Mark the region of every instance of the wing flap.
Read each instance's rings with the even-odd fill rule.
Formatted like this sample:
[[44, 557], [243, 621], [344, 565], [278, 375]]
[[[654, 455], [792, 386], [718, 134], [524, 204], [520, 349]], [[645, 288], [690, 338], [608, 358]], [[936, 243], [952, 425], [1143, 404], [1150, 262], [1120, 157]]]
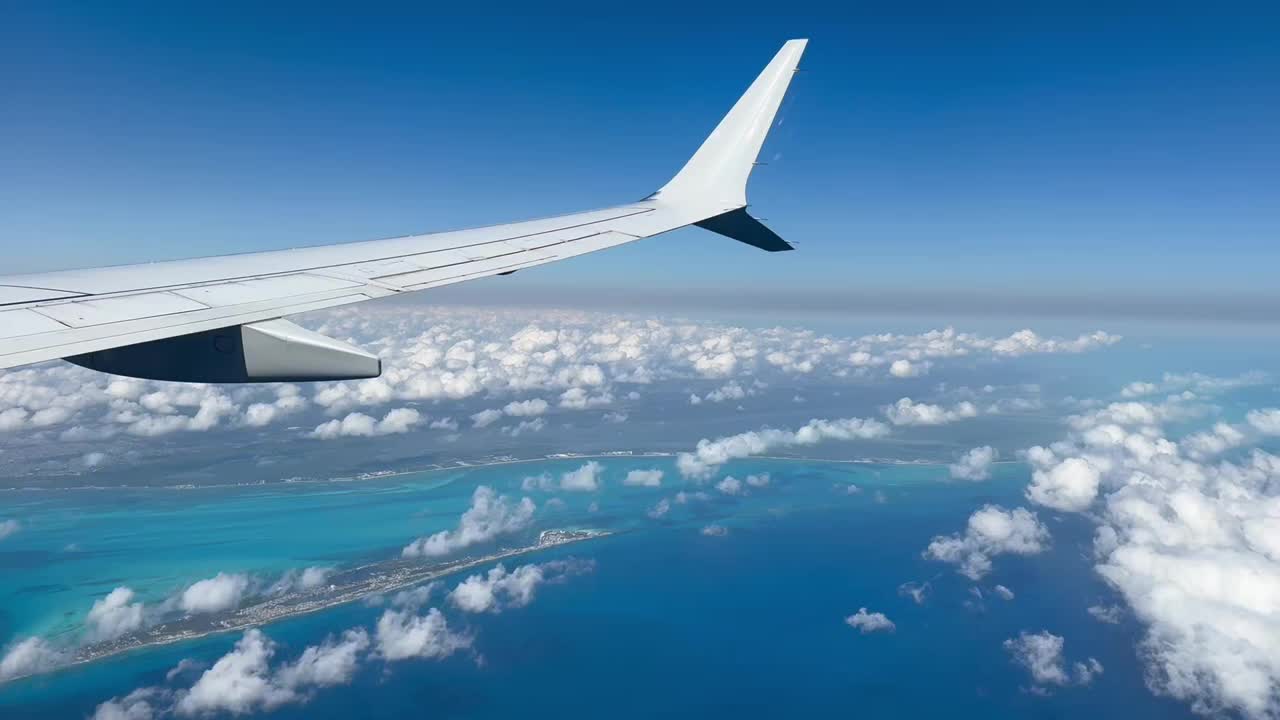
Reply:
[[174, 290], [173, 294], [198, 302], [209, 307], [226, 307], [261, 301], [287, 298], [334, 290], [348, 290], [354, 287], [361, 287], [362, 283], [336, 278], [303, 273], [214, 284]]
[[65, 325], [55, 320], [28, 309], [14, 309], [0, 312], [0, 338], [11, 338], [53, 332], [68, 329]]
[[103, 298], [94, 298], [78, 301], [40, 306], [34, 311], [72, 328], [81, 328], [136, 319], [176, 314], [208, 309], [207, 305], [173, 293], [161, 292]]

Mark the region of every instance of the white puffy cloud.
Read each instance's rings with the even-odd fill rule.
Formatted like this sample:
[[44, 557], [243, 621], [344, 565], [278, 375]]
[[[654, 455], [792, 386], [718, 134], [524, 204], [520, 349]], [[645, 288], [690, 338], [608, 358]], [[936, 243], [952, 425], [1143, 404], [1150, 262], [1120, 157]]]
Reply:
[[276, 682], [285, 687], [295, 689], [310, 687], [328, 687], [349, 683], [358, 668], [360, 656], [370, 647], [370, 638], [364, 627], [347, 630], [338, 638], [330, 637], [318, 646], [308, 646], [299, 658], [281, 667], [276, 673]]
[[1280, 435], [1280, 409], [1262, 409], [1260, 410], [1253, 410], [1247, 413], [1246, 419], [1249, 425], [1258, 433], [1271, 436]]
[[693, 395], [689, 398], [691, 404], [699, 404], [703, 401], [717, 403], [740, 400], [755, 394], [754, 390], [744, 387], [736, 381], [732, 381], [700, 397]]
[[977, 581], [991, 571], [992, 557], [1002, 554], [1033, 555], [1042, 552], [1049, 542], [1049, 532], [1034, 514], [1023, 508], [1016, 508], [1010, 511], [995, 505], [987, 505], [971, 514], [964, 534], [934, 537], [924, 553], [925, 557], [957, 565], [959, 573]]
[[251, 629], [245, 633], [232, 650], [218, 660], [187, 690], [179, 692], [172, 709], [177, 716], [198, 717], [221, 713], [239, 715], [257, 711], [270, 711], [286, 704], [306, 701], [310, 689], [348, 683], [356, 671], [359, 657], [370, 645], [368, 634], [364, 629], [349, 630], [339, 638], [330, 637], [319, 646], [308, 646], [298, 659], [273, 670], [270, 663], [276, 651], [276, 644], [258, 629]]
[[[371, 379], [300, 386], [288, 384], [237, 387], [166, 383], [120, 378], [61, 363], [0, 371], [0, 434], [25, 434], [53, 428], [67, 440], [104, 442], [122, 436], [151, 437], [185, 431], [197, 432], [234, 428], [260, 430], [314, 406], [339, 419], [356, 412], [376, 419], [388, 403], [451, 402], [484, 396], [503, 399], [515, 414], [540, 403], [519, 398], [530, 393], [556, 395], [565, 409], [584, 409], [612, 404], [615, 384], [720, 378], [724, 385], [708, 394], [712, 402], [740, 399], [772, 374], [808, 374], [827, 377], [873, 377], [920, 370], [951, 358], [992, 360], [1029, 353], [1076, 352], [1107, 346], [1119, 338], [1101, 332], [1070, 339], [1045, 339], [1028, 330], [1003, 338], [958, 332], [950, 328], [918, 334], [880, 334], [846, 338], [790, 328], [749, 328], [588, 312], [511, 309], [388, 306], [337, 309], [310, 314], [299, 320], [316, 330], [375, 349], [383, 359], [383, 376]], [[352, 429], [362, 432], [370, 423], [355, 418]], [[95, 449], [119, 455], [106, 445]]]
[[[359, 667], [361, 657], [371, 645], [368, 631], [354, 627], [337, 637], [329, 636], [321, 644], [309, 646], [293, 661], [273, 668], [271, 662], [277, 651], [277, 645], [258, 629], [249, 629], [231, 650], [202, 672], [191, 687], [174, 691], [163, 687], [147, 687], [136, 690], [121, 698], [113, 698], [97, 706], [91, 720], [149, 720], [162, 717], [206, 717], [225, 714], [238, 715], [275, 710], [287, 704], [307, 702], [315, 689], [349, 683]], [[189, 660], [184, 660], [165, 676], [168, 682], [201, 666]]]
[[918, 376], [928, 371], [929, 363], [914, 363], [905, 359], [899, 359], [891, 362], [889, 371], [890, 375], [899, 378], [906, 378]]
[[144, 688], [134, 691], [122, 698], [114, 698], [98, 705], [90, 720], [152, 720], [159, 715], [159, 711], [155, 705], [158, 696], [162, 695], [158, 688]]
[[608, 391], [592, 394], [582, 387], [573, 387], [563, 392], [560, 397], [559, 406], [563, 408], [574, 410], [582, 410], [606, 406], [612, 404], [614, 400], [613, 396]]
[[272, 401], [252, 402], [245, 410], [242, 420], [245, 425], [251, 427], [263, 427], [279, 419], [302, 410], [308, 405], [308, 401], [301, 394], [300, 388], [296, 385], [290, 384], [283, 384], [276, 388], [276, 399]]
[[52, 645], [41, 637], [30, 637], [12, 644], [6, 648], [5, 653], [0, 660], [0, 681], [47, 671], [58, 666], [68, 659], [65, 651]]
[[[1195, 417], [1197, 396], [1194, 391], [1157, 402], [1122, 402], [1071, 419], [1068, 437], [1046, 448], [1031, 448], [1026, 457], [1044, 478], [1034, 477], [1027, 497], [1060, 510], [1087, 511], [1097, 525], [1094, 546], [1097, 571], [1121, 596], [1146, 631], [1140, 647], [1151, 689], [1187, 702], [1198, 712], [1266, 719], [1280, 714], [1280, 583], [1280, 458], [1250, 446], [1264, 431], [1268, 410], [1256, 411], [1252, 417], [1262, 421], [1233, 426], [1214, 425], [1179, 439], [1168, 436], [1163, 425]], [[1088, 610], [1098, 621], [1117, 622], [1119, 608], [1096, 606]], [[1189, 376], [1199, 392], [1234, 383], [1212, 382], [1203, 376]], [[1230, 461], [1217, 457], [1228, 448], [1236, 451]]]
[[1247, 442], [1248, 436], [1243, 431], [1223, 422], [1217, 422], [1208, 430], [1192, 434], [1179, 441], [1179, 446], [1189, 457], [1199, 460], [1207, 459], [1243, 445]]
[[636, 469], [628, 472], [622, 483], [628, 486], [651, 487], [660, 487], [664, 476], [664, 471], [657, 469]]
[[469, 576], [450, 593], [449, 599], [457, 609], [472, 613], [499, 612], [505, 609], [527, 606], [534, 598], [537, 589], [541, 584], [558, 582], [570, 575], [591, 571], [594, 567], [594, 563], [575, 561], [553, 561], [541, 564], [527, 564], [508, 571], [500, 564], [489, 570], [488, 574], [477, 574]]
[[710, 524], [703, 527], [700, 532], [703, 536], [714, 537], [723, 537], [727, 536], [729, 532], [727, 527], [717, 524]]
[[402, 550], [404, 557], [436, 557], [449, 554], [476, 544], [490, 541], [501, 535], [517, 532], [526, 528], [531, 524], [536, 507], [532, 500], [526, 497], [515, 503], [506, 496], [501, 496], [490, 487], [481, 485], [473, 493], [471, 506], [462, 514], [457, 529], [441, 531], [429, 536], [417, 539]]
[[569, 491], [592, 492], [598, 490], [601, 486], [601, 478], [605, 467], [597, 461], [589, 461], [577, 469], [565, 473], [561, 476], [560, 489]]
[[1074, 663], [1070, 670], [1066, 666], [1063, 653], [1065, 643], [1064, 638], [1045, 631], [1037, 633], [1020, 633], [1018, 637], [1005, 640], [1003, 645], [1014, 661], [1028, 670], [1035, 685], [1040, 686], [1086, 685], [1103, 672], [1102, 664], [1090, 656], [1087, 661]]
[[1011, 600], [1015, 598], [1015, 593], [1007, 587], [1003, 585], [998, 584], [994, 586], [993, 591], [996, 595], [1005, 600]]
[[420, 615], [408, 610], [385, 610], [376, 623], [374, 646], [379, 656], [388, 661], [397, 661], [409, 659], [442, 659], [471, 646], [471, 637], [451, 630], [444, 615], [437, 608], [431, 608], [424, 614]]
[[503, 433], [511, 437], [518, 437], [528, 433], [541, 432], [547, 425], [546, 419], [540, 417], [522, 421], [512, 426], [502, 428]]
[[321, 566], [311, 566], [300, 570], [292, 569], [287, 571], [274, 583], [267, 589], [266, 594], [274, 596], [294, 592], [311, 590], [322, 586], [333, 573], [333, 568]]
[[334, 419], [321, 424], [313, 430], [312, 436], [319, 439], [331, 439], [341, 437], [368, 437], [392, 434], [403, 434], [422, 421], [423, 417], [417, 410], [410, 408], [396, 408], [387, 412], [380, 421], [364, 413], [354, 412], [350, 413], [340, 420]]
[[745, 492], [744, 486], [743, 482], [732, 476], [728, 476], [715, 485], [716, 489], [723, 494], [728, 495], [739, 495]]
[[1213, 395], [1240, 388], [1258, 385], [1267, 381], [1267, 375], [1257, 372], [1251, 372], [1232, 377], [1218, 377], [1197, 373], [1165, 373], [1159, 382], [1142, 381], [1130, 383], [1121, 390], [1121, 397], [1128, 399], [1140, 398], [1161, 394], [1188, 392], [1200, 395]]
[[470, 415], [474, 427], [479, 428], [484, 428], [503, 418], [503, 411], [496, 409], [486, 409]]
[[134, 602], [135, 592], [127, 587], [122, 586], [114, 589], [105, 597], [94, 602], [87, 616], [87, 622], [92, 637], [97, 640], [110, 640], [141, 629], [145, 623], [143, 602]]
[[906, 426], [929, 425], [941, 425], [977, 416], [979, 411], [973, 403], [965, 401], [948, 408], [932, 404], [914, 402], [909, 398], [904, 397], [883, 409], [886, 417], [893, 425]]
[[231, 574], [219, 572], [216, 576], [195, 582], [184, 590], [178, 598], [178, 605], [181, 610], [189, 614], [196, 614], [220, 612], [238, 607], [250, 589], [251, 579], [246, 574]]
[[1076, 457], [1068, 458], [1060, 461], [1048, 451], [1041, 452], [1042, 448], [1033, 448], [1027, 456], [1034, 468], [1032, 483], [1027, 487], [1026, 496], [1034, 503], [1055, 509], [1072, 512], [1084, 510], [1092, 504], [1097, 495], [1101, 475], [1098, 469], [1088, 459]]
[[1113, 344], [1121, 340], [1119, 336], [1100, 331], [1080, 336], [1074, 339], [1043, 338], [1027, 328], [1005, 338], [994, 341], [990, 348], [996, 355], [1015, 356], [1030, 354], [1061, 353], [1079, 353]]
[[856, 613], [845, 618], [846, 624], [864, 634], [879, 632], [892, 632], [896, 630], [896, 625], [885, 614], [878, 612], [868, 612], [867, 608], [861, 607]]
[[3, 540], [15, 534], [21, 530], [21, 524], [18, 520], [12, 519], [7, 519], [0, 522], [0, 540]]
[[540, 398], [521, 401], [513, 401], [504, 406], [503, 411], [506, 415], [516, 417], [524, 417], [541, 415], [548, 411], [549, 405], [546, 401]]
[[991, 466], [998, 457], [998, 452], [990, 446], [980, 446], [967, 451], [957, 462], [949, 466], [949, 473], [951, 478], [972, 481], [980, 481], [989, 479]]
[[732, 460], [762, 454], [778, 447], [803, 446], [813, 445], [825, 440], [875, 439], [886, 436], [890, 430], [886, 425], [875, 420], [856, 418], [847, 418], [832, 420], [814, 420], [794, 431], [767, 428], [714, 439], [701, 439], [693, 452], [680, 453], [677, 457], [677, 467], [683, 476], [701, 479], [708, 478], [722, 465]]

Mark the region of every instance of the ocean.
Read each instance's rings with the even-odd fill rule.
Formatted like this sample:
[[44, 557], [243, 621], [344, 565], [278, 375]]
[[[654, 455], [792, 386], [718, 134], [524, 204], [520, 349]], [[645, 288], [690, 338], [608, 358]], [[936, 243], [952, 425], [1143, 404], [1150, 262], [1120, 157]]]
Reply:
[[[526, 477], [557, 478], [588, 461], [575, 458], [416, 473], [359, 481], [199, 488], [14, 491], [5, 494], [6, 509], [24, 518], [24, 531], [0, 545], [0, 644], [35, 633], [68, 638], [79, 632], [89, 606], [117, 585], [129, 585], [147, 602], [159, 602], [192, 582], [227, 571], [268, 578], [307, 566], [345, 567], [395, 558], [410, 539], [454, 526], [479, 484], [540, 505], [527, 537], [504, 538], [499, 544], [520, 544], [545, 528], [591, 527], [615, 534], [504, 560], [506, 567], [567, 557], [594, 560], [595, 570], [541, 586], [532, 604], [495, 613], [462, 615], [435, 598], [452, 623], [474, 635], [474, 650], [441, 661], [363, 662], [349, 686], [318, 689], [306, 704], [290, 704], [264, 715], [281, 718], [430, 718], [800, 716], [880, 718], [1193, 717], [1185, 706], [1149, 693], [1135, 649], [1142, 630], [1131, 618], [1100, 624], [1085, 608], [1117, 601], [1090, 563], [1091, 528], [1085, 520], [1040, 511], [1053, 534], [1052, 549], [1036, 557], [997, 556], [993, 573], [976, 584], [921, 553], [933, 536], [961, 531], [970, 513], [985, 503], [1020, 506], [1029, 469], [1018, 463], [998, 464], [993, 479], [978, 483], [949, 482], [945, 466], [760, 459], [728, 463], [716, 477], [769, 474], [770, 483], [734, 497], [683, 482], [669, 457], [601, 457], [603, 488], [594, 493], [520, 489]], [[166, 684], [166, 673], [187, 658], [210, 664], [233, 646], [240, 631], [138, 650], [0, 686], [0, 718], [87, 718], [98, 703], [140, 687]], [[1036, 688], [1002, 645], [1008, 638], [1043, 629], [1066, 638], [1067, 661], [1096, 658], [1106, 670], [1088, 687]], [[364, 600], [270, 623], [261, 629], [279, 644], [279, 661], [348, 627], [371, 627], [383, 608]], [[895, 631], [861, 634], [843, 621], [863, 606], [894, 621]], [[622, 478], [635, 469], [663, 469], [662, 488], [623, 486]], [[648, 511], [679, 490], [702, 493], [655, 519]], [[922, 604], [899, 591], [905, 582], [930, 583]], [[1015, 593], [1008, 601], [992, 591], [997, 583]], [[446, 579], [451, 586], [483, 566]], [[703, 534], [713, 524], [726, 530], [720, 535]]]

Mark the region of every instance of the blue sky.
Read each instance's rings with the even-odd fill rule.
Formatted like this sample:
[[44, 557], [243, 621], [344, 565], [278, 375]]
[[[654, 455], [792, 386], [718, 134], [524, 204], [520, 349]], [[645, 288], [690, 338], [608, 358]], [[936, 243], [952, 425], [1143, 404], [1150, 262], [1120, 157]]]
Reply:
[[298, 5], [175, 8], [158, 3], [7, 5], [0, 20], [0, 79], [6, 99], [0, 117], [0, 237], [8, 273], [327, 243], [520, 219], [638, 199], [665, 182], [786, 38], [811, 37], [804, 67], [750, 190], [755, 211], [801, 249], [785, 256], [768, 256], [700, 231], [688, 231], [505, 280], [504, 290], [574, 287], [736, 290], [750, 296], [804, 292], [955, 295], [1168, 298], [1225, 297], [1272, 302], [1280, 223], [1280, 48], [1274, 41], [1275, 13], [1240, 7], [1202, 14], [1166, 8], [1130, 11], [916, 5], [908, 11], [788, 4], [785, 15], [746, 8], [644, 5], [612, 13], [595, 6], [539, 12], [493, 7], [474, 14], [445, 14], [424, 5], [373, 5], [343, 12]]

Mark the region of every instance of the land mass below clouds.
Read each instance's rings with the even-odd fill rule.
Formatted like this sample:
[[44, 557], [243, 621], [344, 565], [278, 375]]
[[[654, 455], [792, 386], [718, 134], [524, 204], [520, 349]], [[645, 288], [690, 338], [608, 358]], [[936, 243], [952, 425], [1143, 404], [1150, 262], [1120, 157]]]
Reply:
[[[208, 489], [263, 486], [277, 484], [313, 484], [375, 481], [402, 476], [553, 461], [625, 459], [630, 458], [676, 458], [680, 453], [661, 451], [604, 451], [596, 453], [555, 453], [526, 458], [508, 457], [462, 460], [415, 467], [364, 472], [351, 475], [328, 477], [292, 477], [243, 483], [226, 483], [159, 485], [125, 485], [25, 486], [0, 487], [0, 492], [97, 491], [120, 489], [147, 489], [189, 491]], [[951, 461], [926, 459], [909, 459], [872, 457], [839, 459], [790, 455], [752, 455], [751, 459], [813, 463], [902, 466], [946, 466]], [[1017, 462], [996, 460], [993, 464], [1006, 464]]]
[[[616, 534], [617, 531], [593, 529], [544, 531], [535, 544], [499, 550], [493, 553], [429, 565], [401, 559], [372, 563], [336, 572], [319, 588], [291, 592], [227, 612], [189, 616], [116, 639], [89, 644], [78, 648], [70, 659], [58, 666], [55, 671], [146, 648], [194, 640], [214, 634], [232, 632], [262, 626], [288, 618], [320, 611], [430, 582], [489, 563]], [[31, 676], [24, 674], [8, 678], [5, 682]]]

